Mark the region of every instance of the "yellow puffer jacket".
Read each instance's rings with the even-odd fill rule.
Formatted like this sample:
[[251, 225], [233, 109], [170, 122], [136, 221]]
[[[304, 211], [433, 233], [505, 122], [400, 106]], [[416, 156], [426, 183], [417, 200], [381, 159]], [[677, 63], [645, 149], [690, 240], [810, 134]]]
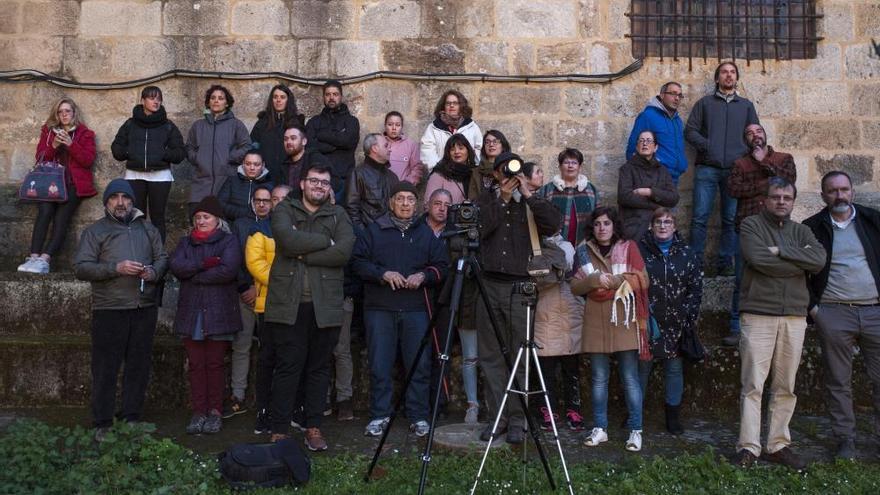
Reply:
[[257, 293], [254, 310], [258, 314], [264, 313], [268, 287], [270, 271], [275, 255], [275, 243], [274, 239], [260, 232], [257, 232], [249, 236], [245, 249], [245, 261], [248, 270], [253, 277]]

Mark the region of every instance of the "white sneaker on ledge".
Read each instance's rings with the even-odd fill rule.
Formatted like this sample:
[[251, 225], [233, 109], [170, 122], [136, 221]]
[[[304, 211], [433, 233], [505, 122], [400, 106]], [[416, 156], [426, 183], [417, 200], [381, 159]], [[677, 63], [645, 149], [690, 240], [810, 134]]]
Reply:
[[17, 271], [21, 272], [34, 273], [38, 273], [34, 270], [36, 269], [34, 263], [38, 257], [28, 256], [22, 264], [17, 267]]
[[642, 447], [642, 430], [632, 430], [630, 434], [629, 438], [626, 443], [626, 450], [634, 452], [640, 451]]
[[587, 446], [594, 447], [600, 444], [608, 441], [608, 436], [604, 428], [594, 427], [584, 443]]

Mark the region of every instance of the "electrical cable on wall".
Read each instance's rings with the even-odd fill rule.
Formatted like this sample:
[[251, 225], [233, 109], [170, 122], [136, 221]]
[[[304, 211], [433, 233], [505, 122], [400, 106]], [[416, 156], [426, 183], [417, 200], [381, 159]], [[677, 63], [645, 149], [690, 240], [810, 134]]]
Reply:
[[[151, 84], [174, 77], [212, 79], [239, 80], [279, 79], [298, 84], [312, 86], [321, 86], [328, 78], [306, 78], [282, 72], [214, 72], [179, 69], [172, 70], [150, 77], [114, 83], [84, 83], [55, 76], [31, 69], [10, 71], [0, 71], [0, 82], [10, 83], [42, 81], [70, 89], [101, 90], [129, 89]], [[469, 82], [534, 83], [558, 83], [562, 82], [585, 83], [607, 83], [627, 76], [639, 70], [644, 62], [640, 58], [618, 72], [606, 74], [523, 75], [467, 74], [421, 74], [390, 71], [378, 71], [356, 76], [337, 78], [344, 84], [359, 83], [379, 79], [414, 81]]]

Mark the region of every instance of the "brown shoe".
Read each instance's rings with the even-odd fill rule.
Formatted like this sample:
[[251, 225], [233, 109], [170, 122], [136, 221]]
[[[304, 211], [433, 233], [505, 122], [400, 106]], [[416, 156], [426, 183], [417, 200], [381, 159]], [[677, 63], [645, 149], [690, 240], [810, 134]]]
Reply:
[[741, 449], [737, 454], [734, 459], [734, 463], [738, 466], [742, 468], [750, 468], [754, 466], [757, 462], [759, 458], [746, 449]]
[[337, 410], [338, 408], [337, 419], [340, 421], [349, 421], [354, 420], [354, 413], [351, 400], [347, 399], [337, 403]]
[[305, 434], [305, 444], [310, 451], [324, 451], [328, 449], [328, 445], [322, 435], [321, 431], [317, 428], [307, 428]]
[[784, 447], [778, 451], [773, 453], [766, 452], [762, 454], [761, 458], [768, 462], [784, 465], [790, 468], [798, 471], [802, 470], [806, 467], [806, 463], [788, 447]]

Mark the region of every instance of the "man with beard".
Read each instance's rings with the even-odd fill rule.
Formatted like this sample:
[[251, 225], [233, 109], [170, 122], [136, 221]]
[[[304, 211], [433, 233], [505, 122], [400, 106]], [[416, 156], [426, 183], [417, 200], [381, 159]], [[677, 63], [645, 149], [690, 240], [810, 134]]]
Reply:
[[853, 202], [854, 194], [850, 177], [844, 171], [830, 171], [821, 180], [822, 197], [827, 207], [805, 221], [828, 253], [823, 269], [810, 278], [811, 301], [810, 315], [818, 330], [822, 349], [825, 385], [829, 396], [828, 406], [832, 421], [832, 430], [838, 442], [836, 454], [838, 458], [851, 459], [855, 458], [855, 420], [852, 401], [852, 371], [853, 347], [857, 345], [861, 351], [871, 383], [875, 415], [880, 414], [880, 262], [877, 249], [880, 244], [880, 211]]
[[[749, 152], [734, 162], [733, 170], [727, 180], [727, 189], [730, 196], [737, 199], [737, 207], [735, 221], [736, 232], [738, 232], [742, 220], [763, 210], [766, 191], [769, 178], [777, 176], [795, 184], [797, 174], [795, 162], [790, 154], [776, 151], [768, 145], [764, 128], [759, 124], [750, 124], [745, 129], [744, 138], [749, 148]], [[739, 299], [738, 295], [742, 276], [742, 256], [738, 251], [735, 257], [735, 289], [732, 299], [730, 314], [730, 334], [721, 340], [725, 345], [736, 346], [739, 340]]]
[[323, 86], [323, 97], [324, 107], [321, 113], [311, 118], [306, 125], [306, 134], [308, 138], [309, 147], [317, 151], [327, 159], [332, 168], [332, 176], [333, 188], [337, 203], [341, 203], [344, 194], [345, 181], [355, 164], [355, 152], [359, 139], [359, 120], [351, 114], [347, 106], [343, 101], [342, 84], [335, 80], [329, 80]]
[[742, 135], [747, 125], [760, 123], [752, 102], [738, 95], [736, 91], [739, 76], [738, 67], [731, 61], [720, 63], [715, 72], [715, 92], [701, 98], [692, 108], [686, 125], [685, 140], [697, 150], [693, 195], [693, 217], [691, 227], [691, 244], [697, 256], [702, 260], [705, 248], [709, 218], [714, 208], [716, 195], [721, 192], [721, 216], [722, 230], [716, 267], [718, 274], [726, 276], [734, 275], [734, 257], [737, 250], [737, 238], [735, 230], [736, 199], [727, 194], [726, 180], [732, 169], [734, 161], [749, 152]]
[[390, 169], [389, 158], [390, 149], [388, 141], [383, 135], [376, 133], [370, 133], [363, 139], [364, 163], [352, 170], [346, 188], [345, 207], [356, 230], [364, 229], [378, 218], [387, 212], [389, 207], [390, 191], [400, 181]]
[[354, 236], [349, 219], [342, 208], [331, 203], [331, 167], [317, 165], [310, 168], [299, 183], [304, 195], [301, 200], [289, 197], [281, 201], [273, 210], [271, 228], [277, 250], [270, 273], [265, 315], [265, 329], [274, 346], [276, 358], [270, 403], [270, 413], [273, 442], [286, 437], [302, 373], [306, 374], [304, 401], [305, 417], [305, 443], [312, 452], [326, 450], [328, 446], [319, 429], [326, 402], [327, 391], [330, 381], [330, 361], [343, 321], [343, 268], [349, 259], [354, 242]]
[[[739, 346], [741, 361], [740, 427], [736, 462], [743, 467], [752, 467], [758, 458], [799, 470], [806, 465], [790, 448], [791, 436], [788, 426], [796, 404], [794, 388], [805, 336], [807, 309], [810, 298], [806, 283], [807, 273], [817, 274], [825, 264], [826, 252], [808, 227], [789, 219], [797, 193], [794, 185], [782, 177], [773, 177], [768, 180], [764, 210], [745, 219], [741, 225], [741, 246], [744, 259], [744, 271], [741, 292], [741, 319], [742, 335]], [[766, 449], [761, 453], [761, 418], [763, 390], [767, 377], [771, 377]]]
[[168, 260], [159, 231], [145, 220], [144, 214], [132, 206], [135, 196], [130, 184], [122, 179], [113, 179], [103, 193], [105, 216], [91, 225], [83, 232], [74, 260], [74, 269], [77, 279], [91, 281], [92, 293], [91, 364], [92, 376], [91, 408], [96, 440], [102, 440], [113, 422], [116, 399], [116, 388], [119, 369], [124, 361], [122, 410], [117, 414], [124, 422], [140, 421], [151, 368], [153, 338], [157, 324], [156, 282], [162, 278], [168, 266]]
[[639, 135], [645, 131], [652, 131], [658, 144], [655, 159], [668, 169], [676, 187], [680, 176], [685, 173], [688, 165], [684, 147], [684, 126], [681, 118], [678, 113], [678, 109], [684, 97], [682, 86], [678, 82], [671, 81], [662, 85], [658, 95], [650, 99], [644, 110], [637, 116], [627, 144], [626, 158], [630, 159], [636, 152], [636, 146]]
[[300, 180], [306, 170], [312, 166], [319, 163], [327, 165], [327, 160], [321, 153], [307, 148], [308, 140], [305, 130], [297, 123], [286, 128], [283, 135], [283, 146], [287, 157], [281, 166], [275, 170], [269, 169], [271, 179], [276, 184], [290, 186], [292, 197], [301, 198]]

